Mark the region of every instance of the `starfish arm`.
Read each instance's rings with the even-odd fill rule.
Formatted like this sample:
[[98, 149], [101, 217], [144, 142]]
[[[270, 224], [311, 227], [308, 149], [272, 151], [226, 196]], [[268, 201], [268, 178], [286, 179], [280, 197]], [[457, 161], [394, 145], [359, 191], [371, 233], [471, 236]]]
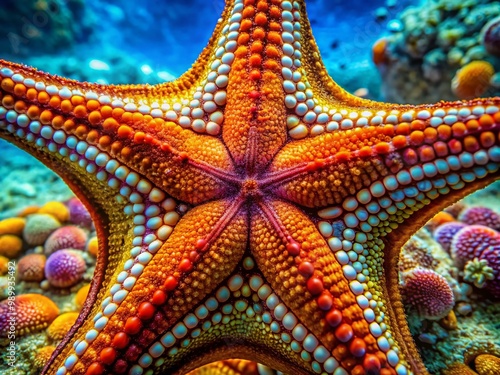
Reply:
[[[189, 373], [188, 375], [259, 375], [258, 365], [254, 362], [243, 360], [226, 360], [213, 363], [202, 367]], [[268, 373], [272, 375], [272, 372]]]
[[[302, 371], [316, 371], [330, 373], [336, 370], [340, 373], [349, 373], [363, 369], [402, 371], [409, 368], [406, 357], [409, 355], [397, 340], [391, 339], [391, 345], [387, 338], [400, 338], [393, 332], [399, 328], [388, 319], [384, 319], [385, 307], [377, 304], [376, 300], [385, 301], [387, 297], [381, 288], [382, 282], [378, 275], [384, 271], [380, 262], [372, 262], [365, 273], [374, 275], [369, 281], [375, 286], [365, 291], [361, 282], [356, 279], [357, 273], [353, 266], [349, 266], [345, 259], [336, 257], [329, 244], [320, 232], [306, 215], [287, 203], [278, 200], [268, 203], [269, 213], [265, 208], [252, 216], [250, 242], [251, 250], [266, 279], [287, 308], [295, 314], [296, 318], [292, 327], [292, 336], [299, 346], [311, 353], [311, 357], [303, 356], [299, 362], [289, 364], [288, 368], [298, 368]], [[373, 301], [371, 306], [365, 294], [369, 296], [373, 292]], [[367, 276], [360, 276], [360, 280], [367, 284]], [[294, 243], [299, 246], [290, 248], [289, 243]], [[265, 363], [275, 369], [275, 363]]]
[[299, 141], [290, 142], [279, 152], [271, 165], [266, 184], [275, 186], [276, 191], [283, 197], [307, 207], [323, 207], [331, 205], [330, 212], [353, 211], [359, 206], [365, 205], [363, 196], [376, 198], [387, 197], [398, 202], [408, 198], [414, 198], [418, 194], [411, 195], [414, 189], [430, 198], [442, 194], [447, 194], [450, 189], [459, 190], [474, 179], [480, 179], [497, 170], [500, 150], [499, 130], [500, 126], [499, 100], [495, 98], [465, 102], [445, 103], [416, 107], [410, 110], [396, 111], [385, 116], [378, 115], [366, 120], [372, 125], [355, 127], [348, 130], [338, 130]]
[[[71, 370], [73, 374], [98, 374], [104, 371], [122, 373], [147, 364], [164, 352], [168, 344], [148, 350], [152, 343], [159, 342], [168, 330], [179, 338], [186, 329], [186, 324], [191, 325], [184, 318], [191, 309], [196, 306], [229, 275], [241, 258], [246, 245], [246, 217], [238, 206], [231, 216], [230, 221], [206, 246], [201, 247], [198, 242], [213, 233], [213, 223], [223, 219], [226, 211], [231, 211], [231, 203], [224, 201], [216, 201], [194, 208], [180, 220], [171, 236], [163, 244], [157, 240], [150, 242], [152, 236], [146, 233], [135, 236], [127, 259], [120, 259], [115, 267], [106, 269], [106, 277], [99, 293], [100, 304], [95, 304], [81, 316], [77, 325], [58, 349], [52, 361], [45, 370], [44, 374]], [[180, 356], [174, 358], [170, 366], [180, 367]]]
[[[205, 135], [198, 135], [171, 122], [155, 116], [154, 113], [144, 114], [113, 99], [99, 90], [112, 91], [116, 88], [86, 84], [78, 86], [74, 82], [36, 72], [30, 68], [0, 61], [0, 95], [2, 102], [0, 106], [0, 118], [3, 136], [33, 153], [36, 148], [58, 159], [70, 159], [74, 162], [83, 163], [91, 178], [99, 178], [104, 181], [107, 175], [115, 172], [133, 181], [141, 174], [174, 197], [193, 204], [208, 200], [225, 193], [223, 181], [231, 183], [235, 180], [231, 160], [225, 147], [218, 139]], [[119, 169], [116, 161], [127, 166]], [[98, 161], [99, 165], [88, 166]]]

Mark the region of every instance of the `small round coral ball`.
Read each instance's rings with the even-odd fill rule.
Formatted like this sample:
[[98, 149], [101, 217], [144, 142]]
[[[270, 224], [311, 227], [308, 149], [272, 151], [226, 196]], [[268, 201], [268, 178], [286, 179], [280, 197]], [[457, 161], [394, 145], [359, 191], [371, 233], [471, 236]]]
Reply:
[[487, 249], [490, 246], [495, 246], [500, 245], [500, 233], [488, 227], [480, 225], [470, 225], [458, 231], [454, 236], [450, 246], [450, 253], [455, 263], [458, 267], [462, 268], [466, 262], [472, 260], [475, 258], [480, 258], [483, 251]]
[[480, 206], [475, 206], [464, 209], [460, 214], [458, 218], [461, 221], [470, 225], [484, 225], [496, 230], [500, 230], [500, 215], [494, 211], [489, 208]]
[[60, 222], [55, 218], [51, 215], [47, 214], [33, 214], [28, 216], [23, 232], [23, 237], [29, 245], [34, 246], [42, 245], [51, 233], [55, 230], [61, 226]]
[[54, 231], [47, 239], [44, 246], [44, 251], [47, 256], [58, 250], [65, 249], [75, 249], [82, 250], [85, 248], [87, 240], [87, 235], [81, 228], [74, 226], [64, 226]]
[[452, 309], [454, 305], [454, 297], [452, 289], [444, 277], [432, 270], [418, 267], [406, 272], [403, 276], [402, 292], [405, 302], [417, 311], [422, 318], [433, 320], [437, 320], [446, 316]]
[[17, 264], [18, 278], [24, 281], [32, 281], [36, 282], [44, 280], [44, 273], [46, 261], [46, 257], [41, 254], [29, 254], [22, 257]]
[[455, 234], [462, 229], [467, 226], [465, 223], [457, 222], [448, 222], [450, 223], [445, 223], [441, 225], [436, 228], [433, 234], [434, 239], [442, 246], [445, 251], [449, 252], [451, 243]]
[[480, 39], [487, 52], [495, 56], [500, 56], [500, 16], [494, 18], [484, 25], [480, 33]]
[[85, 262], [79, 250], [65, 249], [63, 250], [59, 250], [50, 255], [46, 264], [46, 278], [52, 286], [63, 288], [72, 286], [76, 284], [81, 280], [86, 268]]
[[73, 224], [81, 226], [87, 228], [91, 228], [93, 224], [90, 214], [86, 208], [80, 200], [76, 198], [70, 198], [66, 203], [69, 210], [69, 214], [70, 218], [69, 219]]

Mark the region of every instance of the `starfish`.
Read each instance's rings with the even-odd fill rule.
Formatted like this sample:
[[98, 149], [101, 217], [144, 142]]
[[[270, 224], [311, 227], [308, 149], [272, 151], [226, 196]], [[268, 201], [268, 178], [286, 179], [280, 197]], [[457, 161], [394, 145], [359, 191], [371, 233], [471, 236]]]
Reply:
[[[228, 0], [210, 42], [191, 69], [177, 80], [154, 86], [110, 86], [78, 82], [50, 75], [13, 63], [0, 60], [0, 136], [29, 152], [61, 175], [92, 213], [100, 243], [96, 269], [89, 296], [77, 322], [56, 350], [42, 374], [184, 374], [211, 362], [236, 358], [252, 360], [288, 374], [428, 374], [409, 333], [398, 287], [397, 263], [401, 245], [440, 208], [497, 179], [500, 159], [500, 98], [416, 106], [372, 102], [348, 94], [328, 76], [313, 38], [302, 0]], [[211, 367], [255, 374], [259, 367], [247, 362], [225, 361]]]

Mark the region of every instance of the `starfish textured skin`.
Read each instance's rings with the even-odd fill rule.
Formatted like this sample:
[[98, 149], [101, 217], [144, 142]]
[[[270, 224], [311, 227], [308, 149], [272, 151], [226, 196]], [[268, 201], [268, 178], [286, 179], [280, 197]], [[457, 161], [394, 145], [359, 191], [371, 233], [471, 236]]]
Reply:
[[18, 64], [0, 61], [0, 136], [23, 148], [60, 174], [91, 211], [100, 242], [96, 269], [89, 296], [77, 322], [56, 350], [42, 374], [174, 374], [259, 373], [259, 367], [250, 363], [226, 361], [196, 371], [206, 363], [234, 358], [253, 360], [288, 374], [383, 375], [427, 374], [408, 329], [398, 287], [397, 262], [401, 245], [439, 209], [498, 178], [500, 155], [500, 98], [417, 106], [406, 106], [368, 101], [348, 94], [328, 76], [313, 38], [302, 1], [276, 0], [228, 0], [209, 44], [190, 70], [176, 81], [154, 86], [108, 86], [78, 82], [46, 74]]

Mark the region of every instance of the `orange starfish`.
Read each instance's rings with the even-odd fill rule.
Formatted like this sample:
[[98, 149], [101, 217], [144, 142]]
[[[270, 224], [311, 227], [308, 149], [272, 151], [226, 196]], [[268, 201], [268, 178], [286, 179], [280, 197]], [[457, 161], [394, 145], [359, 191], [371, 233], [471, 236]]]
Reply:
[[[0, 61], [0, 135], [32, 154], [59, 173], [92, 212], [100, 242], [96, 271], [87, 302], [77, 322], [44, 369], [44, 374], [116, 374], [185, 373], [212, 361], [233, 358], [251, 359], [290, 374], [427, 374], [408, 329], [398, 289], [397, 260], [401, 244], [441, 207], [498, 178], [500, 98], [420, 106], [402, 106], [368, 101], [350, 95], [334, 83], [323, 66], [306, 17], [304, 1], [276, 0], [233, 0], [228, 2], [211, 40], [192, 68], [176, 81], [155, 86], [108, 86], [84, 83], [51, 76], [17, 64]], [[247, 373], [259, 371], [254, 364], [228, 362], [215, 366]]]

